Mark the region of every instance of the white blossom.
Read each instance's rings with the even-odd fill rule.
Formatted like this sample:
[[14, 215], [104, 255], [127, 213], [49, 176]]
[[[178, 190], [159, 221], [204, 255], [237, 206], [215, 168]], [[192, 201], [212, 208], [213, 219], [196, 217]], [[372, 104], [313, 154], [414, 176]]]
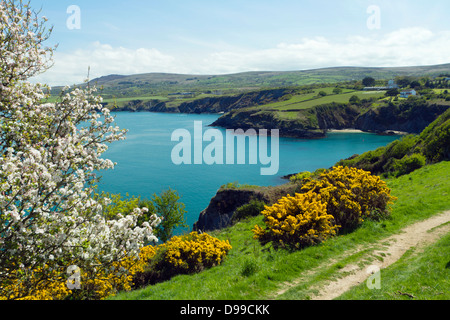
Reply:
[[42, 266], [50, 261], [78, 261], [87, 267], [119, 260], [126, 254], [136, 256], [143, 245], [157, 240], [152, 230], [161, 222], [155, 216], [148, 222], [139, 227], [136, 223], [145, 210], [137, 209], [130, 214], [114, 220], [107, 220], [102, 215], [103, 207], [111, 203], [111, 199], [94, 197], [96, 176], [96, 171], [114, 168], [115, 163], [108, 159], [103, 159], [102, 155], [108, 148], [106, 144], [125, 139], [126, 131], [114, 126], [114, 118], [106, 108], [100, 105], [101, 98], [95, 96], [96, 88], [67, 88], [57, 103], [42, 103], [47, 97], [48, 86], [26, 82], [28, 78], [46, 70], [53, 49], [42, 46], [49, 34], [42, 21], [19, 0], [0, 0], [0, 297], [11, 270], [20, 266], [31, 269]]

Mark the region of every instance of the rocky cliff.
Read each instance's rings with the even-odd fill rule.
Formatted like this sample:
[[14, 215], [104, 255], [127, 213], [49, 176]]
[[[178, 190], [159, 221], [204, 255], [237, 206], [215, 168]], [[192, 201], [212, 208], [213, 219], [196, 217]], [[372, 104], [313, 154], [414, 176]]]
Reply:
[[[287, 99], [290, 95], [294, 93], [295, 89], [272, 89], [245, 93], [232, 96], [210, 97], [177, 104], [172, 102], [170, 104], [157, 100], [132, 100], [123, 107], [114, 109], [116, 111], [142, 111], [176, 113], [223, 113], [225, 114], [211, 125], [231, 129], [280, 129], [280, 136], [303, 138], [320, 138], [326, 136], [326, 131], [330, 129], [357, 129], [368, 132], [383, 133], [387, 131], [399, 131], [411, 133], [419, 133], [450, 107], [450, 103], [443, 101], [435, 101], [431, 102], [423, 99], [408, 100], [397, 103], [386, 103], [376, 107], [370, 104], [360, 105], [354, 105], [347, 103], [330, 103], [303, 110], [291, 110], [287, 113], [279, 110], [272, 110], [258, 106]], [[296, 112], [295, 117], [291, 115]]]
[[421, 100], [416, 101], [408, 101], [398, 104], [388, 104], [380, 107], [360, 106], [348, 104], [331, 103], [304, 110], [299, 110], [296, 118], [291, 119], [284, 117], [282, 112], [270, 110], [258, 110], [254, 109], [234, 110], [224, 115], [211, 125], [233, 129], [247, 129], [251, 128], [260, 129], [279, 129], [281, 137], [316, 138], [324, 137], [328, 129], [357, 129], [368, 132], [381, 133], [392, 131], [398, 131], [410, 133], [419, 133], [450, 107], [445, 103], [431, 103]]
[[217, 97], [213, 97], [205, 98], [183, 103], [178, 106], [178, 110], [182, 113], [216, 113], [227, 112], [234, 110], [266, 104], [279, 101], [287, 95], [291, 94], [295, 89], [271, 89], [245, 93], [233, 96]]
[[379, 133], [392, 130], [393, 131], [399, 131], [417, 134], [421, 132], [449, 108], [449, 105], [436, 103], [425, 103], [421, 100], [413, 101], [415, 100], [399, 104], [391, 104], [385, 107], [370, 110], [367, 112], [357, 117], [354, 123], [354, 128], [366, 131]]
[[196, 231], [210, 231], [225, 228], [232, 224], [232, 219], [236, 209], [248, 203], [252, 200], [259, 200], [268, 204], [272, 204], [282, 197], [288, 194], [294, 194], [296, 190], [296, 186], [292, 184], [286, 184], [281, 186], [267, 187], [259, 187], [248, 189], [242, 188], [220, 189], [217, 193], [211, 200], [207, 208], [201, 212], [198, 221], [194, 224], [193, 229]]
[[154, 100], [142, 101], [144, 100], [132, 100], [123, 106], [113, 109], [116, 111], [122, 111], [137, 112], [141, 111], [158, 112], [198, 114], [203, 113], [225, 113], [233, 110], [262, 105], [283, 100], [285, 96], [294, 93], [295, 89], [280, 88], [282, 89], [270, 89], [244, 93], [236, 95], [201, 98], [186, 102], [181, 101], [177, 104], [177, 100], [171, 101], [170, 105], [164, 101]]
[[223, 116], [213, 123], [211, 126], [227, 128], [228, 129], [241, 129], [245, 130], [252, 129], [264, 129], [271, 130], [276, 129], [280, 130], [280, 136], [287, 137], [318, 138], [325, 137], [325, 132], [315, 125], [306, 120], [298, 119], [284, 119], [277, 114], [277, 112], [267, 111], [243, 110], [234, 110]]
[[112, 110], [115, 111], [138, 112], [168, 112], [166, 113], [173, 112], [179, 112], [179, 109], [173, 109], [167, 108], [166, 103], [159, 100], [150, 100], [146, 101], [140, 100], [132, 100], [127, 103], [121, 107], [116, 107]]

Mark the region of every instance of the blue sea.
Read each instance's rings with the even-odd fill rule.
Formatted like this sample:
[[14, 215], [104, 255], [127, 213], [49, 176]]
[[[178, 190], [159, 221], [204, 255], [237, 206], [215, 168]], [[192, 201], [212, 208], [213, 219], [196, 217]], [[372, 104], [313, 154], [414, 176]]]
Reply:
[[[134, 113], [120, 112], [115, 114], [117, 124], [120, 128], [129, 130], [126, 140], [112, 143], [103, 157], [117, 163], [116, 169], [100, 172], [102, 178], [99, 184], [100, 191], [133, 195], [148, 198], [170, 188], [178, 191], [187, 210], [186, 221], [191, 229], [194, 222], [198, 220], [200, 212], [207, 207], [211, 199], [222, 185], [232, 182], [262, 186], [279, 185], [287, 182], [280, 177], [289, 174], [331, 167], [339, 160], [383, 146], [401, 137], [397, 136], [383, 136], [366, 133], [329, 133], [327, 138], [311, 140], [284, 138], [279, 138], [279, 170], [277, 174], [268, 176], [261, 175], [261, 168], [268, 167], [260, 163], [250, 164], [247, 156], [245, 164], [227, 164], [224, 157], [224, 165], [192, 164], [175, 165], [172, 160], [172, 151], [180, 142], [171, 140], [173, 132], [178, 129], [187, 129], [192, 135], [192, 150], [195, 143], [201, 142], [202, 138], [194, 135], [194, 123], [201, 121], [203, 125], [203, 133], [210, 129], [209, 125], [217, 119], [220, 115], [198, 115], [154, 113]], [[214, 128], [219, 130], [226, 138], [226, 129]], [[204, 141], [203, 149], [212, 143]], [[269, 153], [271, 144], [270, 137], [268, 137]], [[225, 153], [226, 149], [225, 137], [223, 147]], [[194, 152], [192, 152], [192, 163], [194, 163]]]

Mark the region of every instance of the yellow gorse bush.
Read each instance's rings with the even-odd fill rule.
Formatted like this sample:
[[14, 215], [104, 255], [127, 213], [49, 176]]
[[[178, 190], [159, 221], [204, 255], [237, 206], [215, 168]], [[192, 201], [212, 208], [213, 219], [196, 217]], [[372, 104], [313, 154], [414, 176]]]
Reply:
[[[0, 300], [50, 300], [79, 299], [102, 300], [121, 291], [128, 291], [134, 288], [135, 276], [146, 271], [148, 267], [155, 268], [169, 269], [172, 274], [176, 274], [197, 272], [221, 263], [231, 248], [229, 241], [222, 241], [205, 233], [193, 232], [184, 236], [176, 236], [166, 243], [158, 246], [148, 246], [141, 248], [139, 257], [127, 257], [120, 261], [107, 266], [100, 266], [86, 270], [80, 269], [80, 290], [69, 290], [67, 284], [68, 276], [66, 268], [53, 268], [47, 266], [43, 269], [37, 269], [24, 276], [25, 270], [16, 269], [12, 274], [10, 285], [3, 291], [8, 292], [8, 296], [0, 296]], [[33, 292], [24, 292], [25, 288], [34, 287]], [[53, 280], [40, 281], [42, 274], [46, 274], [45, 278]], [[23, 281], [27, 281], [26, 286]], [[30, 283], [35, 284], [30, 287]]]
[[[62, 300], [72, 293], [71, 292], [66, 285], [66, 279], [62, 276], [60, 272], [55, 271], [50, 271], [47, 266], [43, 268], [38, 268], [32, 271], [29, 271], [17, 269], [12, 271], [9, 276], [10, 280], [7, 286], [3, 288], [4, 296], [0, 295], [0, 300]], [[33, 284], [34, 288], [33, 292], [28, 292], [29, 284]], [[47, 279], [53, 279], [51, 280], [40, 280], [43, 273], [45, 274]]]
[[232, 248], [228, 241], [223, 241], [204, 233], [193, 232], [183, 236], [174, 236], [166, 243], [159, 246], [158, 251], [161, 255], [160, 259], [166, 270], [170, 268], [170, 273], [178, 274], [181, 273], [191, 273], [200, 271], [206, 268], [212, 267], [220, 264], [231, 249]]
[[262, 213], [265, 218], [266, 230], [256, 225], [254, 230], [254, 238], [264, 243], [272, 241], [276, 246], [300, 248], [318, 243], [336, 234], [337, 226], [334, 225], [332, 216], [327, 213], [326, 204], [321, 200], [321, 196], [312, 192], [302, 194], [297, 194], [294, 196], [288, 196], [281, 199], [271, 207], [267, 207]]
[[[51, 267], [38, 268], [23, 275], [27, 271], [18, 269], [12, 272], [10, 285], [3, 291], [8, 292], [8, 296], [0, 296], [0, 300], [61, 300], [69, 298], [76, 299], [81, 299], [102, 300], [120, 291], [126, 291], [132, 289], [133, 278], [136, 273], [143, 270], [150, 259], [155, 255], [156, 251], [155, 247], [151, 246], [141, 247], [139, 257], [126, 257], [122, 261], [113, 263], [107, 267], [101, 266], [87, 270], [80, 269], [80, 290], [70, 290], [67, 284], [68, 276], [66, 268], [54, 268], [50, 271]], [[24, 288], [34, 287], [33, 292], [26, 292]], [[42, 282], [41, 278], [50, 279]], [[47, 276], [42, 277], [43, 273]], [[33, 286], [29, 285], [32, 282]]]
[[389, 206], [396, 198], [390, 195], [390, 190], [384, 181], [369, 172], [359, 169], [340, 166], [325, 171], [316, 179], [308, 176], [302, 177], [302, 193], [282, 198], [274, 205], [265, 209], [262, 213], [266, 227], [255, 226], [253, 230], [255, 239], [259, 240], [263, 243], [272, 242], [276, 246], [300, 248], [306, 246], [315, 244], [335, 235], [339, 229], [344, 228], [349, 231], [361, 224], [365, 218], [379, 219], [389, 215]]
[[307, 178], [302, 188], [303, 193], [311, 191], [321, 195], [322, 199], [327, 205], [327, 211], [334, 217], [336, 224], [346, 229], [351, 229], [356, 227], [362, 223], [365, 218], [379, 218], [387, 215], [389, 210], [388, 206], [393, 203], [396, 198], [390, 195], [390, 190], [383, 180], [367, 171], [355, 168], [338, 166], [321, 174], [318, 179]]

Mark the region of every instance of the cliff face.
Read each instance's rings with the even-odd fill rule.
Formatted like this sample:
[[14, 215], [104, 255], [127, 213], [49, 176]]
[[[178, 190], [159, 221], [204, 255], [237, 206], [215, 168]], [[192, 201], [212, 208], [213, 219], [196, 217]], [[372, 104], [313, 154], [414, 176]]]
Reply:
[[221, 190], [212, 198], [208, 207], [200, 213], [199, 219], [194, 225], [193, 229], [197, 231], [209, 231], [224, 228], [231, 225], [231, 220], [236, 209], [254, 199], [265, 201], [267, 200], [262, 193], [256, 191], [244, 190], [227, 189], [225, 190]]
[[213, 97], [195, 100], [196, 101], [182, 103], [178, 106], [178, 110], [182, 113], [213, 113], [228, 112], [232, 110], [267, 104], [269, 103], [278, 101], [288, 94], [292, 93], [292, 89], [274, 89], [272, 90], [265, 90], [240, 94], [241, 95], [222, 97]]
[[196, 231], [210, 231], [224, 228], [231, 226], [234, 213], [240, 207], [248, 203], [253, 199], [262, 201], [270, 205], [274, 203], [282, 197], [296, 192], [296, 186], [293, 184], [285, 184], [285, 185], [270, 187], [260, 187], [253, 189], [220, 189], [217, 193], [211, 200], [207, 208], [201, 212], [198, 221], [194, 224], [193, 229]]
[[353, 105], [332, 103], [333, 104], [327, 105], [319, 106], [314, 109], [317, 120], [318, 127], [323, 130], [332, 129], [344, 129], [353, 128], [355, 122], [361, 114], [361, 110], [357, 107]]
[[[293, 118], [287, 117], [282, 111], [262, 109], [256, 106], [282, 100], [293, 93], [293, 89], [272, 89], [246, 93], [234, 96], [216, 97], [210, 97], [182, 103], [177, 106], [172, 103], [170, 109], [166, 103], [158, 100], [151, 100], [147, 101], [137, 100], [132, 101], [115, 111], [129, 111], [133, 112], [142, 111], [176, 113], [226, 113], [211, 125], [231, 129], [265, 129], [269, 130], [280, 129], [280, 136], [302, 138], [318, 138], [325, 137], [327, 129], [357, 129], [368, 132], [383, 133], [387, 131], [399, 131], [411, 133], [419, 133], [450, 107], [446, 102], [436, 102], [432, 103], [422, 100], [405, 101], [398, 104], [390, 104], [375, 108], [369, 105], [357, 106], [346, 103], [331, 103], [304, 110], [297, 110], [297, 116]], [[289, 109], [290, 113], [296, 111]]]
[[158, 100], [151, 100], [147, 101], [139, 100], [132, 100], [126, 104], [122, 107], [119, 107], [112, 110], [116, 111], [139, 112], [165, 112], [169, 113], [170, 112], [175, 113], [180, 111], [177, 109], [171, 109], [167, 108], [166, 103]]
[[191, 114], [228, 112], [232, 110], [245, 108], [280, 101], [285, 96], [293, 93], [294, 89], [272, 89], [268, 90], [264, 90], [239, 94], [234, 96], [225, 96], [201, 98], [188, 102], [184, 102], [169, 108], [166, 103], [158, 100], [151, 100], [147, 101], [139, 100], [135, 100], [128, 102], [125, 106], [115, 109], [115, 111], [126, 111], [137, 112], [142, 111], [155, 112], [186, 113]]
[[392, 105], [369, 111], [359, 116], [355, 122], [355, 128], [365, 131], [376, 132], [383, 132], [391, 130], [396, 131], [400, 131], [417, 134], [421, 132], [449, 108], [449, 105], [430, 104], [426, 104], [414, 101], [412, 101], [398, 105]]
[[223, 127], [229, 129], [241, 129], [245, 130], [252, 129], [265, 129], [269, 130], [278, 129], [280, 133], [280, 136], [287, 137], [316, 138], [320, 138], [325, 136], [325, 133], [317, 126], [311, 123], [307, 120], [293, 119], [294, 120], [280, 118], [276, 112], [266, 111], [255, 112], [254, 110], [234, 110], [223, 116], [213, 123], [211, 126]]
[[316, 138], [324, 137], [327, 129], [357, 129], [368, 132], [381, 133], [388, 131], [399, 131], [411, 133], [419, 133], [450, 107], [445, 104], [431, 104], [421, 101], [408, 101], [397, 105], [392, 104], [376, 108], [371, 108], [367, 111], [368, 107], [360, 107], [348, 104], [331, 103], [306, 110], [299, 110], [296, 119], [284, 119], [281, 112], [252, 110], [234, 110], [218, 119], [212, 126], [216, 126], [233, 129], [247, 129], [251, 128], [260, 129], [279, 129], [281, 137]]

